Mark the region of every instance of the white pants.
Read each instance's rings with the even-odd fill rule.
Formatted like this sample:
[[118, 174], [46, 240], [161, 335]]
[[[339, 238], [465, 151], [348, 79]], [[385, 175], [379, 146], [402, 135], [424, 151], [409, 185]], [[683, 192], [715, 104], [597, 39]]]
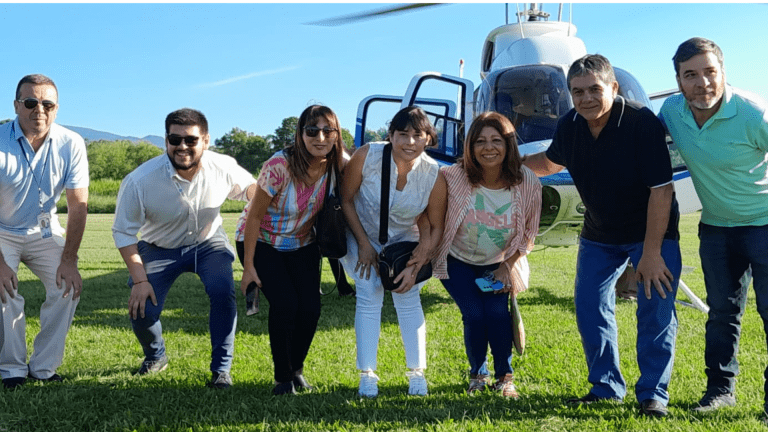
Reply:
[[20, 292], [16, 292], [15, 298], [10, 298], [6, 292], [7, 303], [2, 304], [3, 337], [0, 352], [0, 378], [26, 377], [28, 373], [39, 379], [46, 379], [51, 377], [62, 363], [66, 337], [80, 299], [74, 300], [71, 292], [67, 298], [62, 298], [63, 290], [58, 288], [55, 278], [60, 262], [65, 239], [59, 236], [43, 239], [40, 233], [25, 236], [21, 236], [0, 232], [0, 247], [6, 263], [14, 272], [18, 272], [19, 263], [23, 262], [42, 282], [46, 292], [46, 299], [40, 309], [40, 331], [34, 341], [34, 350], [27, 366], [26, 325], [24, 309], [25, 301]]
[[[377, 355], [381, 323], [381, 312], [383, 304], [384, 290], [380, 279], [373, 269], [370, 277], [367, 281], [354, 271], [357, 260], [357, 243], [351, 235], [352, 240], [348, 242], [348, 254], [341, 260], [346, 272], [352, 276], [356, 284], [356, 303], [355, 324], [357, 355], [357, 368], [362, 371], [369, 370], [376, 370], [377, 364]], [[413, 286], [411, 290], [402, 294], [392, 293], [393, 301], [397, 315], [405, 351], [407, 369], [425, 369], [427, 365], [426, 358], [426, 329], [425, 320], [420, 300], [420, 290], [427, 282], [423, 282]]]

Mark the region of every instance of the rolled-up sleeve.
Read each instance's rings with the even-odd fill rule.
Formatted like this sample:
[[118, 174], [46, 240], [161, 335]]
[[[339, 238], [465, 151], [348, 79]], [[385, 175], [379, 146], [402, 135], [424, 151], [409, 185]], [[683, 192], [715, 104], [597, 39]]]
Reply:
[[538, 178], [529, 170], [525, 168], [523, 169], [524, 177], [521, 193], [522, 193], [521, 200], [524, 203], [523, 214], [525, 218], [525, 224], [522, 241], [520, 243], [518, 249], [522, 256], [526, 255], [533, 249], [535, 238], [538, 233], [540, 220], [542, 197], [542, 187]]
[[248, 187], [257, 182], [256, 181], [252, 174], [243, 168], [235, 162], [229, 167], [228, 171], [229, 181], [232, 186], [228, 198], [234, 200], [247, 201], [247, 194], [246, 194]]
[[137, 186], [130, 176], [124, 179], [119, 190], [115, 212], [115, 218], [112, 229], [113, 237], [117, 249], [127, 246], [138, 243], [138, 233], [145, 221], [145, 214], [140, 194]]

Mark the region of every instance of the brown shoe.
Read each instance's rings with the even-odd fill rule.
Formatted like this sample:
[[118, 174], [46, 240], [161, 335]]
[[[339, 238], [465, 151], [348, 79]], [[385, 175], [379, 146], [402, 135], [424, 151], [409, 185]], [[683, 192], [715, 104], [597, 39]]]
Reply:
[[517, 399], [520, 397], [513, 382], [513, 374], [509, 373], [503, 377], [497, 380], [497, 381], [493, 386], [494, 390], [500, 392], [502, 396]]
[[490, 381], [490, 377], [487, 375], [478, 374], [473, 377], [470, 376], [469, 386], [467, 390], [467, 394], [470, 395], [481, 392], [489, 385]]

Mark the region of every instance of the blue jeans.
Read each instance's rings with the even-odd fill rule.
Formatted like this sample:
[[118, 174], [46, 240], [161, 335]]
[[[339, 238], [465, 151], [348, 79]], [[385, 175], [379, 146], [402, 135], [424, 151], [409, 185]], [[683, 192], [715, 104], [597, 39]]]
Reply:
[[[230, 371], [234, 350], [234, 340], [237, 316], [232, 265], [234, 256], [221, 239], [210, 239], [196, 246], [171, 249], [161, 248], [142, 241], [138, 242], [138, 249], [146, 270], [148, 279], [154, 290], [157, 302], [157, 307], [147, 298], [144, 318], [131, 319], [133, 329], [143, 349], [146, 360], [156, 360], [165, 355], [165, 346], [160, 319], [166, 297], [172, 284], [184, 272], [194, 272], [200, 277], [210, 301], [209, 327], [211, 338], [212, 349], [210, 370], [214, 372]], [[129, 278], [128, 284], [132, 287], [133, 281]]]
[[[739, 372], [739, 365], [736, 358], [741, 330], [741, 319], [745, 309], [750, 278], [744, 273], [751, 267], [756, 297], [757, 309], [763, 321], [764, 330], [768, 333], [768, 253], [768, 226], [717, 227], [700, 223], [699, 228], [700, 246], [699, 250], [707, 294], [707, 303], [710, 308], [706, 328], [705, 366], [708, 379], [707, 389], [723, 392], [734, 392], [735, 378]], [[763, 389], [768, 395], [768, 381]], [[764, 375], [768, 378], [768, 368]]]
[[511, 362], [512, 354], [512, 336], [510, 312], [508, 307], [509, 293], [499, 294], [482, 292], [475, 283], [476, 278], [482, 277], [486, 270], [495, 271], [500, 264], [479, 266], [466, 263], [449, 255], [447, 259], [447, 268], [449, 279], [440, 280], [455, 301], [461, 312], [464, 326], [464, 339], [466, 352], [470, 365], [470, 375], [489, 375], [486, 360], [489, 344], [494, 358], [494, 372], [496, 379], [512, 372]]
[[[576, 316], [589, 371], [588, 381], [593, 385], [590, 392], [601, 398], [623, 398], [626, 394], [626, 383], [620, 371], [615, 314], [615, 284], [630, 260], [636, 269], [643, 252], [643, 242], [621, 245], [603, 244], [580, 238], [574, 296]], [[638, 284], [637, 329], [637, 361], [641, 375], [635, 387], [637, 401], [653, 399], [665, 404], [669, 401], [668, 386], [673, 365], [676, 335], [678, 326], [675, 307], [675, 299], [682, 265], [679, 243], [673, 240], [663, 240], [661, 255], [674, 278], [672, 293], [667, 292], [664, 300], [652, 286], [650, 301], [645, 296], [642, 284]]]

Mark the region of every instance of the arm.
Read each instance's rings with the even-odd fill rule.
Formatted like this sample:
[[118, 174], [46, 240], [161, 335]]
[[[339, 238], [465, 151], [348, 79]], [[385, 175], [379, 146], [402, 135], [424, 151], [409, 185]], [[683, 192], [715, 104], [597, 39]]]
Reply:
[[80, 188], [76, 189], [66, 189], [66, 196], [68, 211], [68, 216], [66, 230], [66, 239], [59, 266], [56, 272], [56, 281], [60, 289], [64, 288], [63, 297], [68, 297], [71, 289], [73, 292], [72, 300], [77, 300], [80, 296], [82, 289], [82, 279], [77, 267], [78, 259], [78, 252], [82, 239], [85, 228], [87, 215], [88, 188]]
[[354, 272], [359, 271], [361, 276], [367, 280], [370, 276], [372, 267], [378, 274], [378, 255], [370, 242], [357, 214], [354, 203], [354, 198], [358, 192], [362, 181], [362, 172], [368, 150], [368, 146], [363, 146], [355, 152], [345, 168], [341, 189], [342, 201], [342, 209], [348, 225], [354, 236], [358, 244], [358, 262], [355, 267]]
[[447, 206], [447, 183], [442, 171], [439, 171], [437, 180], [430, 194], [429, 202], [424, 212], [417, 221], [420, 234], [420, 240], [418, 245], [414, 250], [405, 270], [398, 275], [394, 282], [402, 281], [399, 287], [392, 292], [401, 293], [409, 291], [413, 286], [416, 276], [424, 265], [430, 261], [441, 241], [444, 229]]
[[636, 270], [637, 281], [642, 282], [644, 286], [646, 298], [651, 299], [651, 284], [662, 298], [667, 298], [661, 283], [666, 286], [668, 292], [673, 292], [672, 283], [674, 277], [666, 266], [661, 254], [661, 248], [664, 234], [667, 228], [672, 198], [674, 190], [672, 182], [665, 185], [651, 189], [648, 206], [646, 233], [643, 248], [643, 253]]
[[541, 152], [535, 154], [523, 156], [522, 160], [523, 164], [535, 173], [539, 178], [557, 173], [563, 170], [564, 166], [555, 163], [548, 159], [545, 152]]
[[18, 279], [16, 274], [6, 263], [1, 251], [0, 252], [0, 300], [3, 304], [8, 302], [5, 295], [6, 291], [11, 298], [15, 298], [15, 292], [18, 288]]
[[152, 285], [148, 281], [148, 277], [136, 244], [132, 244], [118, 249], [127, 267], [132, 280], [134, 282], [129, 299], [129, 314], [132, 319], [144, 318], [147, 297], [151, 299], [152, 303], [156, 306], [157, 302]]
[[256, 271], [254, 262], [256, 245], [258, 240], [261, 221], [264, 217], [273, 198], [263, 188], [256, 186], [255, 194], [251, 202], [251, 206], [246, 221], [244, 232], [244, 267], [243, 276], [241, 280], [241, 290], [245, 296], [247, 287], [251, 282], [255, 282], [257, 287], [261, 288], [261, 282]]

